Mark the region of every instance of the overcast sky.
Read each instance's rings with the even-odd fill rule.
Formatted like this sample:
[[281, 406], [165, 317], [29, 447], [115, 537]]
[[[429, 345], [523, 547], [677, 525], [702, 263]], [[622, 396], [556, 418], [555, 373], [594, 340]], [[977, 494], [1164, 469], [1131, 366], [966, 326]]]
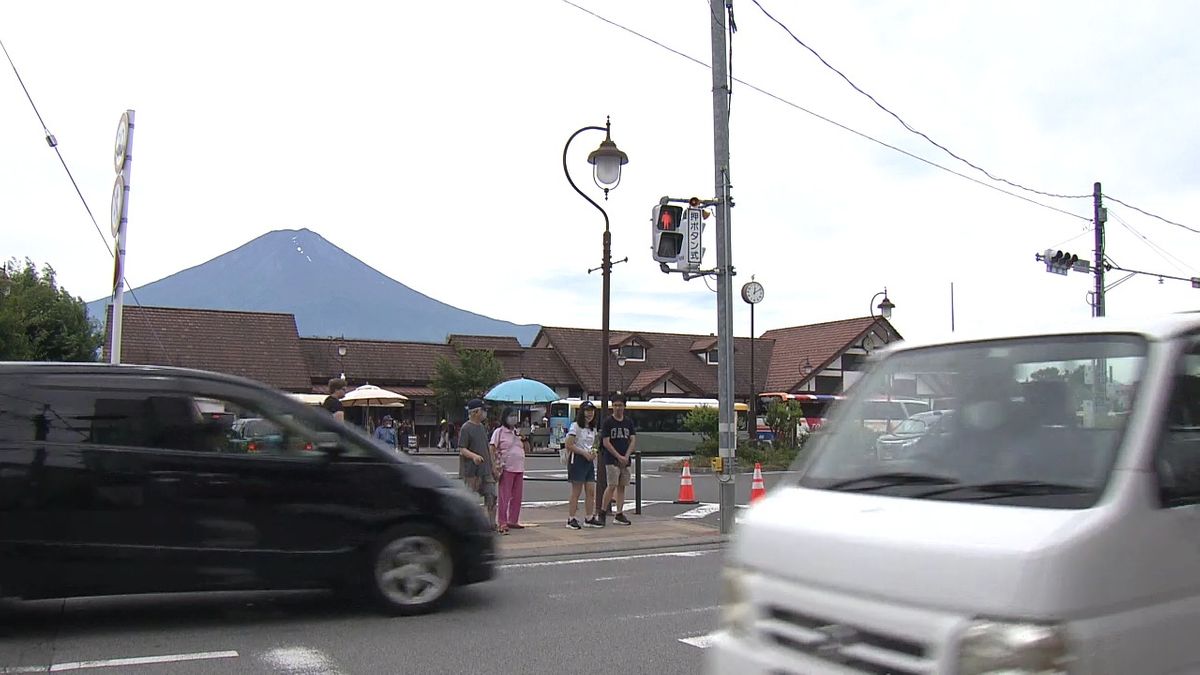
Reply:
[[[520, 323], [600, 327], [599, 264], [603, 217], [568, 187], [561, 166], [562, 147], [573, 130], [612, 118], [612, 138], [631, 158], [608, 202], [615, 259], [612, 319], [613, 329], [707, 333], [716, 331], [715, 295], [702, 283], [662, 274], [649, 255], [651, 209], [660, 196], [714, 196], [710, 70], [559, 0], [424, 2], [242, 2], [6, 2], [0, 6], [0, 35], [105, 234], [97, 234], [7, 62], [0, 62], [0, 254], [52, 264], [66, 289], [89, 300], [109, 294], [113, 267], [107, 251], [114, 129], [125, 108], [137, 113], [130, 195], [127, 277], [135, 287], [209, 260], [273, 229], [306, 227], [407, 286], [461, 308]], [[754, 274], [767, 291], [756, 317], [756, 331], [866, 315], [872, 295], [887, 286], [901, 334], [921, 338], [950, 328], [952, 281], [958, 328], [985, 329], [1031, 315], [1086, 317], [1091, 275], [1048, 275], [1033, 254], [1056, 245], [1092, 258], [1091, 200], [1041, 197], [992, 181], [909, 132], [805, 50], [749, 0], [734, 0], [733, 75], [790, 103], [734, 84], [731, 124], [736, 333], [749, 335], [749, 313], [736, 290]], [[834, 66], [911, 125], [992, 174], [1047, 192], [1088, 196], [1098, 180], [1107, 195], [1200, 230], [1200, 41], [1200, 4], [1192, 2], [759, 2]], [[1109, 202], [1108, 255], [1123, 267], [1183, 277], [1200, 276], [1200, 235]], [[710, 62], [709, 11], [704, 0], [575, 0], [579, 5], [705, 63]], [[1196, 309], [1200, 292], [1184, 282], [1137, 276], [1108, 293], [1109, 316]], [[952, 175], [803, 112], [789, 103], [972, 177], [1078, 216], [1051, 210]], [[603, 138], [593, 131], [577, 138], [568, 157], [574, 179], [599, 200], [585, 157]], [[711, 224], [705, 237], [711, 265], [716, 249]]]

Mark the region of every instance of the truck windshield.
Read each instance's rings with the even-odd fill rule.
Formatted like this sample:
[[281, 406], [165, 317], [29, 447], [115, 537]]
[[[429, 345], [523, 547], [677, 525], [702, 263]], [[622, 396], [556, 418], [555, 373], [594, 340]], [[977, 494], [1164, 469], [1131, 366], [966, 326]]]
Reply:
[[[1038, 337], [931, 347], [898, 352], [884, 359], [852, 389], [848, 397], [831, 411], [830, 420], [816, 436], [814, 448], [797, 462], [802, 487], [936, 500], [965, 501], [1050, 508], [1086, 508], [1098, 501], [1108, 478], [1145, 365], [1146, 341], [1133, 335], [1098, 334]], [[883, 428], [876, 419], [880, 400], [929, 401], [935, 407]]]

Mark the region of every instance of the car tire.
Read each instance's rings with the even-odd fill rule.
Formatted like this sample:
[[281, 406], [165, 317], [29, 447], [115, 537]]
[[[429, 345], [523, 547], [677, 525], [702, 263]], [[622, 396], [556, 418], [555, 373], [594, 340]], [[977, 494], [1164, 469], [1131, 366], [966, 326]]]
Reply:
[[454, 550], [443, 533], [434, 527], [411, 524], [393, 528], [384, 533], [370, 550], [365, 571], [368, 595], [377, 608], [390, 615], [411, 615], [425, 613], [435, 609], [444, 599], [454, 582]]

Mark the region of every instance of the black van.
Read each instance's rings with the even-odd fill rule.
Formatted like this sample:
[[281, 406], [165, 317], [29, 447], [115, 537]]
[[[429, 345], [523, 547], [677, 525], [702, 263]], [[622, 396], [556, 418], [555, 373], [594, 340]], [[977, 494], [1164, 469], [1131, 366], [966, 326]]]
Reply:
[[[436, 470], [378, 446], [370, 438], [326, 413], [250, 380], [201, 371], [153, 366], [49, 363], [0, 363], [0, 596], [35, 598], [154, 592], [331, 587], [363, 591], [387, 613], [415, 614], [436, 607], [452, 586], [485, 581], [494, 575], [494, 534], [476, 497]], [[213, 409], [239, 419], [264, 418], [279, 430], [279, 437], [249, 453], [226, 421], [213, 419]]]

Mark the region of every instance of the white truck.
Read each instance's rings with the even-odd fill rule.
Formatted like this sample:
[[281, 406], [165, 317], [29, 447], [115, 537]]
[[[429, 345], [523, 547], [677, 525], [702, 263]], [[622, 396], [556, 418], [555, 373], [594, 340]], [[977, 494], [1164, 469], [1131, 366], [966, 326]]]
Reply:
[[[780, 483], [738, 522], [725, 570], [722, 627], [708, 653], [710, 673], [958, 674], [1109, 673], [1115, 675], [1200, 672], [1200, 312], [1133, 322], [1097, 319], [1069, 326], [899, 344], [888, 349], [832, 413], [810, 452], [798, 462], [796, 478]], [[952, 413], [939, 433], [917, 437], [883, 457], [862, 425], [867, 402], [885, 395], [897, 378], [915, 379], [920, 390]]]

